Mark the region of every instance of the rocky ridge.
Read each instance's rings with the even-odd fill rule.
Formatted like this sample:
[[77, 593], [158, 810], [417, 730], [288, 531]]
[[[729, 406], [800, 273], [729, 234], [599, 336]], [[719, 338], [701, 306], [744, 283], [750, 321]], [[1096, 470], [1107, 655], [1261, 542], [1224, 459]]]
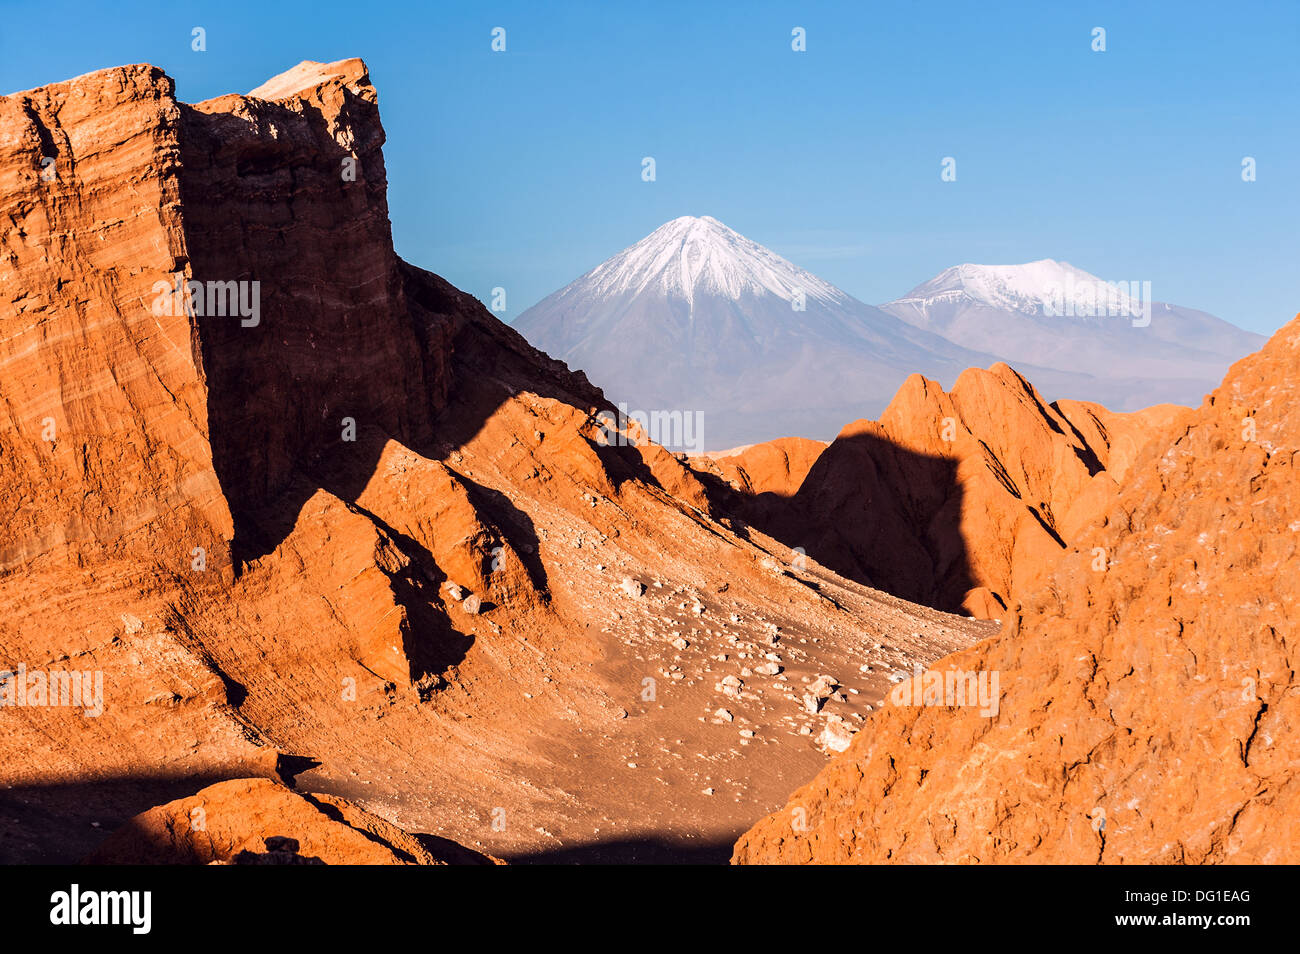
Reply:
[[1300, 408], [1296, 369], [1300, 348], [1300, 316], [1276, 333], [1263, 350], [1238, 362], [1206, 401], [1146, 446], [1131, 463], [1122, 487], [1034, 593], [1012, 609], [999, 635], [943, 660], [937, 672], [1000, 673], [1001, 701], [991, 718], [970, 706], [887, 704], [847, 751], [737, 842], [733, 860], [739, 863], [797, 862], [1295, 863], [1299, 857], [1296, 725], [1300, 715], [1296, 629], [1300, 609], [1292, 579], [1300, 527]]
[[1002, 618], [1015, 593], [1033, 589], [1068, 546], [1087, 531], [1124, 481], [1132, 461], [1145, 443], [1168, 429], [1185, 409], [1167, 404], [1123, 415], [1086, 402], [1062, 401], [1049, 404], [1031, 383], [1006, 364], [963, 371], [950, 392], [920, 375], [910, 376], [879, 420], [850, 423], [824, 451], [813, 442], [778, 441], [754, 446], [727, 457], [692, 458], [692, 466], [713, 482], [721, 505], [841, 575], [927, 605], [990, 619]]

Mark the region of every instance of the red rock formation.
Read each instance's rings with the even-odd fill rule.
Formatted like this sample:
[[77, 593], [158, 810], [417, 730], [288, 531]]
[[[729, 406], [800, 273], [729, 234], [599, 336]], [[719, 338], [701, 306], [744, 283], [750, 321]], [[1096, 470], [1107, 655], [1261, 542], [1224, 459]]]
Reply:
[[758, 462], [783, 452], [779, 443], [746, 449], [734, 466], [744, 477], [724, 474], [734, 489], [754, 497], [727, 500], [754, 524], [841, 574], [918, 602], [983, 618], [1002, 618], [1011, 594], [1035, 586], [1067, 545], [1089, 526], [1097, 508], [1114, 493], [1138, 447], [1160, 431], [1183, 409], [1165, 405], [1130, 414], [1117, 414], [1081, 401], [1047, 405], [1030, 383], [1005, 364], [966, 370], [949, 393], [917, 374], [908, 379], [879, 420], [850, 423], [812, 465], [789, 501], [791, 482], [785, 471]]
[[[0, 124], [12, 134], [0, 141], [0, 216], [6, 223], [0, 282], [6, 307], [0, 355], [5, 401], [1, 403], [6, 531], [0, 545], [0, 571], [111, 556], [179, 563], [189, 558], [167, 551], [175, 542], [208, 540], [213, 547], [230, 531], [231, 517], [212, 463], [207, 431], [207, 395], [193, 325], [185, 315], [152, 314], [153, 284], [184, 268], [189, 255], [182, 225], [179, 175], [181, 113], [169, 78], [153, 67], [133, 66], [91, 74], [31, 92], [0, 97]], [[87, 493], [87, 476], [114, 474]]]
[[359, 864], [376, 865], [492, 863], [493, 859], [432, 839], [427, 843], [337, 797], [302, 795], [266, 779], [238, 779], [211, 785], [194, 794], [151, 809], [136, 816], [104, 842], [85, 861], [90, 864]]
[[1300, 862], [1299, 642], [1300, 603], [1294, 581], [1300, 513], [1299, 317], [1277, 333], [1262, 351], [1235, 364], [1219, 389], [1131, 460], [1120, 492], [1056, 565], [1044, 585], [1010, 616], [998, 636], [945, 659], [936, 669], [1000, 674], [1001, 698], [993, 718], [969, 707], [888, 706], [826, 770], [736, 843], [735, 862], [785, 862], [1290, 863]]
[[689, 462], [693, 468], [716, 475], [727, 482], [736, 491], [755, 496], [768, 493], [787, 498], [795, 494], [811, 469], [828, 445], [821, 441], [795, 437], [777, 439], [759, 444], [693, 457]]

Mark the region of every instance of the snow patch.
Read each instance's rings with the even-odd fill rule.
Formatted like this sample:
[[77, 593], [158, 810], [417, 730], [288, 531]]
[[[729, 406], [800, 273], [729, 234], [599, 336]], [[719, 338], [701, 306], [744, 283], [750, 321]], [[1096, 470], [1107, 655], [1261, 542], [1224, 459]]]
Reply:
[[697, 295], [717, 295], [731, 300], [770, 294], [791, 302], [801, 290], [807, 299], [843, 305], [851, 299], [832, 285], [743, 236], [712, 217], [683, 216], [665, 223], [645, 238], [611, 258], [578, 280], [590, 295], [603, 297], [649, 290], [684, 299], [693, 305]]

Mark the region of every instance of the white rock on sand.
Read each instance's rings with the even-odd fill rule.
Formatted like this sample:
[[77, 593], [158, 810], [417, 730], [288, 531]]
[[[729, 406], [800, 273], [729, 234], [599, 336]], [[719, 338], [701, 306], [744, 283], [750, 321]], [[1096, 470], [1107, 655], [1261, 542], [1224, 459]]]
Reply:
[[839, 717], [831, 717], [816, 741], [827, 750], [835, 752], [843, 752], [848, 748], [852, 741], [854, 730]]

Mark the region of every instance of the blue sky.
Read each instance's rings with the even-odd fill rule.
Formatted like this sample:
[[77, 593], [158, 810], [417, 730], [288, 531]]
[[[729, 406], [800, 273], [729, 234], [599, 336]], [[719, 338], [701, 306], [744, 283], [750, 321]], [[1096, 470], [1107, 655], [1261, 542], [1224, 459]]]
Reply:
[[[1, 2], [0, 91], [13, 92], [126, 62], [153, 62], [173, 76], [184, 101], [248, 90], [303, 59], [365, 58], [380, 94], [395, 241], [400, 254], [486, 300], [495, 285], [507, 288], [508, 319], [676, 215], [709, 214], [868, 302], [891, 300], [951, 264], [1063, 259], [1109, 280], [1151, 280], [1153, 297], [1207, 310], [1252, 330], [1269, 333], [1300, 310], [1300, 70], [1300, 2], [1089, 2], [601, 3], [113, 2], [76, 4]], [[940, 161], [957, 159], [957, 182], [940, 182]], [[806, 28], [807, 52], [791, 51], [791, 28]], [[207, 52], [189, 49], [194, 26], [207, 30]], [[491, 52], [491, 30], [506, 28], [507, 52]], [[1257, 159], [1257, 182], [1240, 179], [1244, 156]], [[656, 158], [657, 181], [641, 179], [642, 157]], [[1106, 28], [1107, 52], [1093, 52], [1091, 31]]]

